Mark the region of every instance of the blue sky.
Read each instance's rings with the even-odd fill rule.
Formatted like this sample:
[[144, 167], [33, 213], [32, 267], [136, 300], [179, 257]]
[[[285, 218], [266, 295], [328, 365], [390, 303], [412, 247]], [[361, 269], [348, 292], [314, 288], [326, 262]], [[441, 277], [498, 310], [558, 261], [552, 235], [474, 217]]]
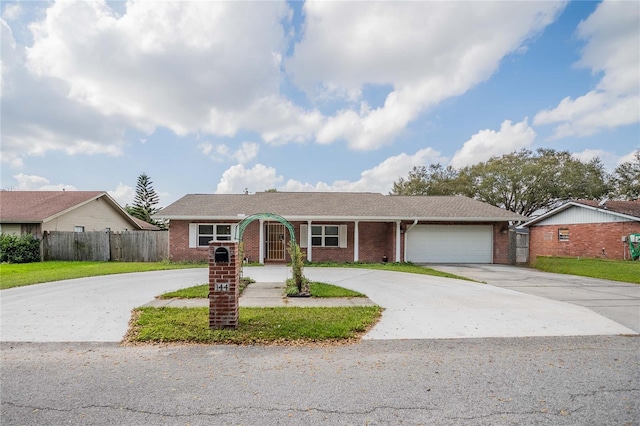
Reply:
[[461, 167], [524, 148], [567, 150], [586, 162], [597, 155], [611, 171], [640, 147], [640, 2], [246, 2], [94, 1], [66, 2], [2, 1], [1, 188], [17, 190], [106, 190], [122, 204], [132, 203], [137, 177], [143, 172], [150, 175], [163, 207], [188, 193], [227, 193], [256, 192], [274, 188], [280, 191], [364, 191], [388, 193], [394, 181], [407, 175], [413, 166], [436, 163]]

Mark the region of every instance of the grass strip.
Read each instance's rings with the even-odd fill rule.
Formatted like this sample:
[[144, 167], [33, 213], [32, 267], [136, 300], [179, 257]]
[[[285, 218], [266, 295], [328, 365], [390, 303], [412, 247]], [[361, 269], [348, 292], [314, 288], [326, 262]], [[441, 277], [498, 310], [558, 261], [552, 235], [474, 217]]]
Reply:
[[47, 261], [41, 262], [18, 264], [0, 264], [0, 289], [4, 289], [40, 283], [86, 277], [135, 272], [192, 268], [207, 268], [207, 263], [182, 263], [160, 262], [107, 262], [85, 261]]
[[640, 284], [640, 261], [635, 261], [613, 260], [593, 258], [545, 257], [539, 256], [536, 259], [532, 266], [540, 271], [574, 275]]
[[208, 322], [209, 308], [178, 308], [164, 307], [160, 308], [144, 307], [135, 309], [129, 332], [125, 339], [125, 343], [169, 343], [236, 344], [287, 344], [305, 342], [349, 341], [356, 339], [376, 323], [383, 309], [375, 305], [361, 307], [316, 307], [240, 308], [238, 326], [237, 330], [210, 330]]
[[[209, 290], [209, 285], [210, 284], [206, 283], [170, 292], [165, 293], [157, 297], [159, 299], [167, 299], [176, 298], [185, 299], [204, 298], [208, 298]], [[243, 277], [245, 278], [240, 279], [239, 286], [239, 292], [241, 295], [247, 285], [256, 281], [252, 279], [247, 277]]]
[[[309, 290], [311, 297], [320, 298], [332, 298], [365, 297], [367, 296], [357, 291], [351, 290], [331, 284], [315, 281], [317, 282], [309, 282]], [[291, 278], [286, 281], [286, 286], [285, 293], [288, 295], [294, 295], [298, 294], [298, 290], [295, 284], [295, 280]]]

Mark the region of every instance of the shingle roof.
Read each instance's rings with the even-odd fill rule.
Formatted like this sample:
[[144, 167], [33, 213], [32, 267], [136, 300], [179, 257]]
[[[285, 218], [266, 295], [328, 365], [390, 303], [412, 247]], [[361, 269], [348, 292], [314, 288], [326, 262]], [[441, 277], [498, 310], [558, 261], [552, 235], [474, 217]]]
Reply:
[[[116, 209], [122, 210], [120, 206], [104, 191], [0, 191], [0, 222], [7, 223], [41, 223], [90, 201], [94, 199], [102, 197]], [[139, 225], [125, 212], [122, 213], [139, 227]]]
[[510, 220], [523, 221], [526, 217], [470, 198], [459, 196], [390, 196], [377, 193], [320, 192], [263, 192], [252, 194], [188, 194], [160, 211], [155, 217], [167, 219], [233, 219], [260, 213], [270, 213], [277, 214], [289, 219], [318, 218], [337, 219], [342, 218], [379, 220], [404, 219], [506, 221]]

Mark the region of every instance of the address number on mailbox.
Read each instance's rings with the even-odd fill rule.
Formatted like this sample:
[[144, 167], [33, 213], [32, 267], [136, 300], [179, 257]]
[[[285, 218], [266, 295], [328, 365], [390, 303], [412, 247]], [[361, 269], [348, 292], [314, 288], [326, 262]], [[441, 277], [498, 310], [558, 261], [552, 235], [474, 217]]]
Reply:
[[229, 283], [215, 283], [214, 287], [214, 291], [229, 291], [230, 285], [229, 287]]

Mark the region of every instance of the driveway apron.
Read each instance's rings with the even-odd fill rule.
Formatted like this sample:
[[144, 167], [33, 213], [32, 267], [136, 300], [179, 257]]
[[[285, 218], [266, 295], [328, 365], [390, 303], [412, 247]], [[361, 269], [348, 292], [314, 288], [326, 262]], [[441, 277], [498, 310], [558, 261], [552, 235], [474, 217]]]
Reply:
[[531, 268], [505, 265], [492, 265], [461, 264], [457, 265], [428, 265], [436, 269], [485, 282], [491, 285], [585, 307], [617, 322], [635, 331], [640, 333], [640, 285], [636, 284], [571, 275], [542, 272]]

